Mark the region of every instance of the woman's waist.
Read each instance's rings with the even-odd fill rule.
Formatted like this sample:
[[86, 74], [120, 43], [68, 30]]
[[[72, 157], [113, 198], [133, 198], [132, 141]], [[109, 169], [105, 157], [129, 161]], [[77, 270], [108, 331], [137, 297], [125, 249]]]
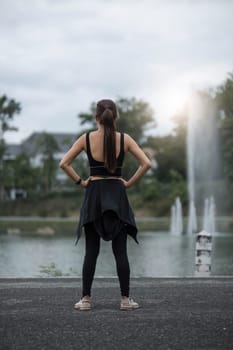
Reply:
[[89, 179], [90, 181], [103, 180], [120, 180], [123, 178], [120, 176], [115, 176], [101, 175], [103, 176], [97, 175], [93, 175], [95, 176], [90, 176]]

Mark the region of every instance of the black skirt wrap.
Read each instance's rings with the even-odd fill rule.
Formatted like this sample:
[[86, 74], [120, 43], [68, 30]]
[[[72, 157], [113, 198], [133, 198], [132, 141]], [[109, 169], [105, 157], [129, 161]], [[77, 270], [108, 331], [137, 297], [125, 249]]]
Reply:
[[138, 243], [136, 236], [138, 234], [133, 212], [130, 206], [125, 188], [123, 182], [119, 179], [101, 179], [90, 181], [85, 191], [85, 195], [82, 207], [80, 213], [80, 218], [77, 230], [77, 237], [76, 244], [77, 244], [82, 232], [82, 227], [88, 224], [92, 224], [100, 236], [107, 241], [111, 240], [123, 229]]

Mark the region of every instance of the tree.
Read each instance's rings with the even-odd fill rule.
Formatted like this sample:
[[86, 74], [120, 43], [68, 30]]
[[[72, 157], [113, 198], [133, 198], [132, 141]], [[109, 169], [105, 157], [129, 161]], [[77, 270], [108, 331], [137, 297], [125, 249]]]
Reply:
[[154, 137], [152, 136], [148, 137], [147, 142], [147, 146], [150, 147], [156, 151], [156, 159], [158, 166], [154, 170], [155, 173], [159, 181], [164, 182], [169, 182], [173, 181], [173, 171], [177, 172], [183, 179], [185, 181], [187, 176], [186, 161], [186, 147], [187, 127], [187, 123], [188, 117], [186, 107], [180, 113], [173, 116], [174, 126], [172, 134], [163, 136], [158, 136]]
[[233, 73], [230, 73], [228, 77], [224, 83], [217, 88], [215, 97], [219, 110], [220, 110], [219, 117], [220, 135], [221, 139], [222, 151], [224, 163], [224, 172], [227, 179], [233, 182]]
[[22, 189], [28, 192], [32, 191], [37, 189], [37, 185], [39, 181], [39, 179], [38, 168], [32, 167], [30, 161], [30, 157], [25, 153], [20, 153], [13, 162], [12, 164], [13, 170], [13, 182], [15, 187], [18, 188]]
[[42, 186], [45, 190], [47, 193], [51, 190], [57, 169], [58, 165], [56, 159], [55, 161], [54, 153], [58, 152], [59, 151], [59, 147], [55, 139], [51, 134], [44, 132], [41, 136], [38, 142], [38, 148], [41, 150], [42, 154], [42, 162], [43, 164], [41, 176], [41, 182]]
[[4, 140], [4, 133], [7, 131], [14, 131], [18, 129], [11, 125], [11, 121], [12, 121], [15, 115], [20, 113], [21, 109], [20, 103], [17, 102], [13, 99], [9, 99], [6, 95], [2, 95], [1, 97], [0, 95], [0, 199], [2, 200], [4, 197], [4, 185], [5, 179], [4, 172], [5, 174], [4, 167], [4, 155], [6, 150], [6, 146]]

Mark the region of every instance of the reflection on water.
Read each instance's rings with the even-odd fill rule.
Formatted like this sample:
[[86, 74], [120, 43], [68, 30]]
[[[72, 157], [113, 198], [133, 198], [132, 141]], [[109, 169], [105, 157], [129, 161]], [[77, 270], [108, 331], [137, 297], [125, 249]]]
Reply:
[[[0, 277], [36, 277], [67, 276], [78, 277], [81, 275], [85, 244], [83, 236], [75, 247], [75, 237], [37, 237], [0, 235]], [[173, 236], [166, 232], [144, 232], [138, 235], [140, 245], [137, 245], [129, 236], [128, 243], [128, 252], [131, 269], [131, 276], [134, 277], [189, 276], [194, 274], [195, 264], [195, 235], [191, 236], [186, 235], [180, 236]], [[212, 271], [211, 275], [233, 275], [233, 234], [216, 234], [213, 238], [212, 267]], [[111, 242], [101, 241], [101, 248], [96, 270], [96, 276], [102, 276], [107, 277], [116, 276], [115, 262], [113, 256], [111, 248]]]

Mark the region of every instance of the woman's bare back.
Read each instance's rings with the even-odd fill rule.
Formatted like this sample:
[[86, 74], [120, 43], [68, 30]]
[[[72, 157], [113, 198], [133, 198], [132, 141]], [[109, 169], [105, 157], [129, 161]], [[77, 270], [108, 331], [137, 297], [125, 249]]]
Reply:
[[[103, 142], [104, 136], [104, 132], [94, 131], [89, 134], [90, 145], [90, 149], [92, 157], [93, 158], [98, 161], [102, 162], [104, 161], [103, 154], [103, 150], [104, 140]], [[120, 133], [118, 132], [116, 132], [116, 157], [118, 157], [120, 153]], [[85, 147], [85, 151], [87, 151], [86, 149]]]

